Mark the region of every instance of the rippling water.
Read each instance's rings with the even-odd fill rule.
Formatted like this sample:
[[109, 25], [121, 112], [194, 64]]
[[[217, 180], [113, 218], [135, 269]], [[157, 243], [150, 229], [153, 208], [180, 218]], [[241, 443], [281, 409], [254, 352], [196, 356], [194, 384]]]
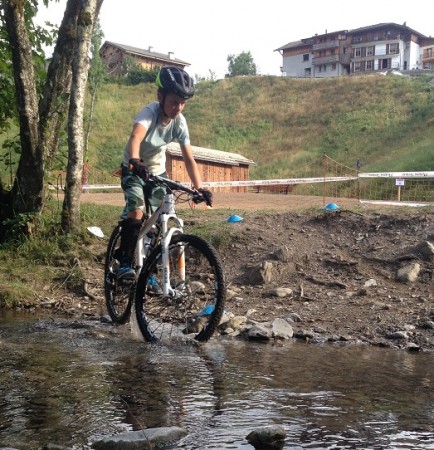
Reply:
[[93, 441], [104, 435], [150, 427], [179, 426], [187, 429], [189, 435], [176, 446], [181, 449], [254, 449], [246, 442], [245, 436], [255, 428], [273, 424], [282, 425], [287, 433], [284, 449], [434, 449], [434, 354], [407, 352], [363, 346], [314, 345], [293, 341], [278, 345], [215, 340], [205, 345], [150, 346], [133, 338], [128, 326], [120, 328], [93, 322], [76, 322], [64, 319], [41, 319], [4, 315], [0, 319], [0, 445], [21, 449], [39, 449], [48, 443], [79, 449], [88, 449]]

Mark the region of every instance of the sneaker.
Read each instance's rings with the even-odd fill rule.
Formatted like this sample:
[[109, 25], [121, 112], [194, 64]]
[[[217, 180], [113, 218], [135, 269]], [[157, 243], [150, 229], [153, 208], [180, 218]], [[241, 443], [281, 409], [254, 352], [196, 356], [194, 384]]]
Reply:
[[123, 282], [130, 281], [134, 281], [135, 277], [135, 271], [128, 262], [123, 262], [116, 272], [117, 281], [121, 281]]
[[147, 291], [153, 294], [159, 295], [163, 294], [163, 292], [155, 276], [156, 275], [150, 275], [147, 280]]

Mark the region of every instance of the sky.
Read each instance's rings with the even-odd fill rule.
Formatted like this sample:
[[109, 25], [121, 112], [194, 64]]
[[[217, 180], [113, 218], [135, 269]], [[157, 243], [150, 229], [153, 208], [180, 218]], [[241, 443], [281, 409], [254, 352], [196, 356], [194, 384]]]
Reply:
[[[145, 49], [152, 47], [154, 51], [161, 53], [173, 52], [175, 57], [190, 64], [186, 69], [189, 75], [210, 78], [211, 73], [215, 79], [223, 78], [228, 70], [228, 55], [236, 56], [243, 52], [250, 52], [260, 75], [279, 75], [283, 57], [276, 50], [288, 43], [323, 33], [351, 29], [388, 22], [403, 24], [427, 36], [434, 36], [434, 22], [432, 18], [432, 0], [420, 0], [413, 3], [406, 0], [364, 0], [356, 3], [345, 0], [336, 0], [329, 2], [322, 0], [218, 0], [211, 2], [200, 0], [181, 1], [167, 0], [163, 2], [140, 0], [104, 0], [100, 13], [100, 23], [104, 36], [103, 40]], [[41, 25], [46, 19], [60, 26], [67, 0], [59, 0], [47, 9], [41, 4], [37, 20]]]

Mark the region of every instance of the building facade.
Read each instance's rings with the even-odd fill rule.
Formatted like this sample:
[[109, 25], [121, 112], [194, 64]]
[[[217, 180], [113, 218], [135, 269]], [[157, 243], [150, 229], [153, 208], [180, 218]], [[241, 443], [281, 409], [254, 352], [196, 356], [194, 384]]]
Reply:
[[148, 71], [168, 65], [175, 66], [183, 69], [190, 64], [175, 57], [172, 51], [165, 54], [156, 52], [150, 46], [147, 50], [106, 41], [101, 47], [99, 53], [108, 74], [117, 76], [124, 75], [127, 58], [131, 58], [143, 68], [143, 69]]
[[314, 36], [294, 42], [289, 43], [275, 50], [281, 54], [283, 59], [281, 70], [282, 75], [292, 77], [311, 77], [316, 78], [375, 73], [391, 70], [404, 71], [434, 71], [434, 38], [425, 36], [418, 32], [406, 26], [393, 23], [384, 23], [351, 30], [343, 30]]

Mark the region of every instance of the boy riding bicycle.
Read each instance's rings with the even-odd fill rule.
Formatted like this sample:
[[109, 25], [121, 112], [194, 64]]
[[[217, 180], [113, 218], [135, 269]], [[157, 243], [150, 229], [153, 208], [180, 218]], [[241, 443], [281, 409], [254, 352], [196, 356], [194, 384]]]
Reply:
[[154, 212], [164, 197], [165, 191], [163, 187], [156, 187], [146, 182], [149, 173], [165, 177], [166, 147], [169, 143], [175, 141], [179, 143], [188, 174], [195, 189], [201, 192], [208, 205], [212, 206], [212, 192], [201, 188], [202, 183], [199, 171], [193, 156], [186, 119], [182, 114], [187, 100], [193, 97], [195, 90], [193, 80], [184, 70], [176, 67], [168, 66], [161, 69], [156, 79], [158, 101], [145, 106], [137, 115], [130, 136], [123, 153], [121, 186], [125, 194], [126, 204], [122, 217], [124, 218], [121, 234], [121, 264], [116, 275], [118, 281], [134, 281], [136, 272], [132, 266], [133, 256], [143, 216], [143, 208], [146, 200]]

